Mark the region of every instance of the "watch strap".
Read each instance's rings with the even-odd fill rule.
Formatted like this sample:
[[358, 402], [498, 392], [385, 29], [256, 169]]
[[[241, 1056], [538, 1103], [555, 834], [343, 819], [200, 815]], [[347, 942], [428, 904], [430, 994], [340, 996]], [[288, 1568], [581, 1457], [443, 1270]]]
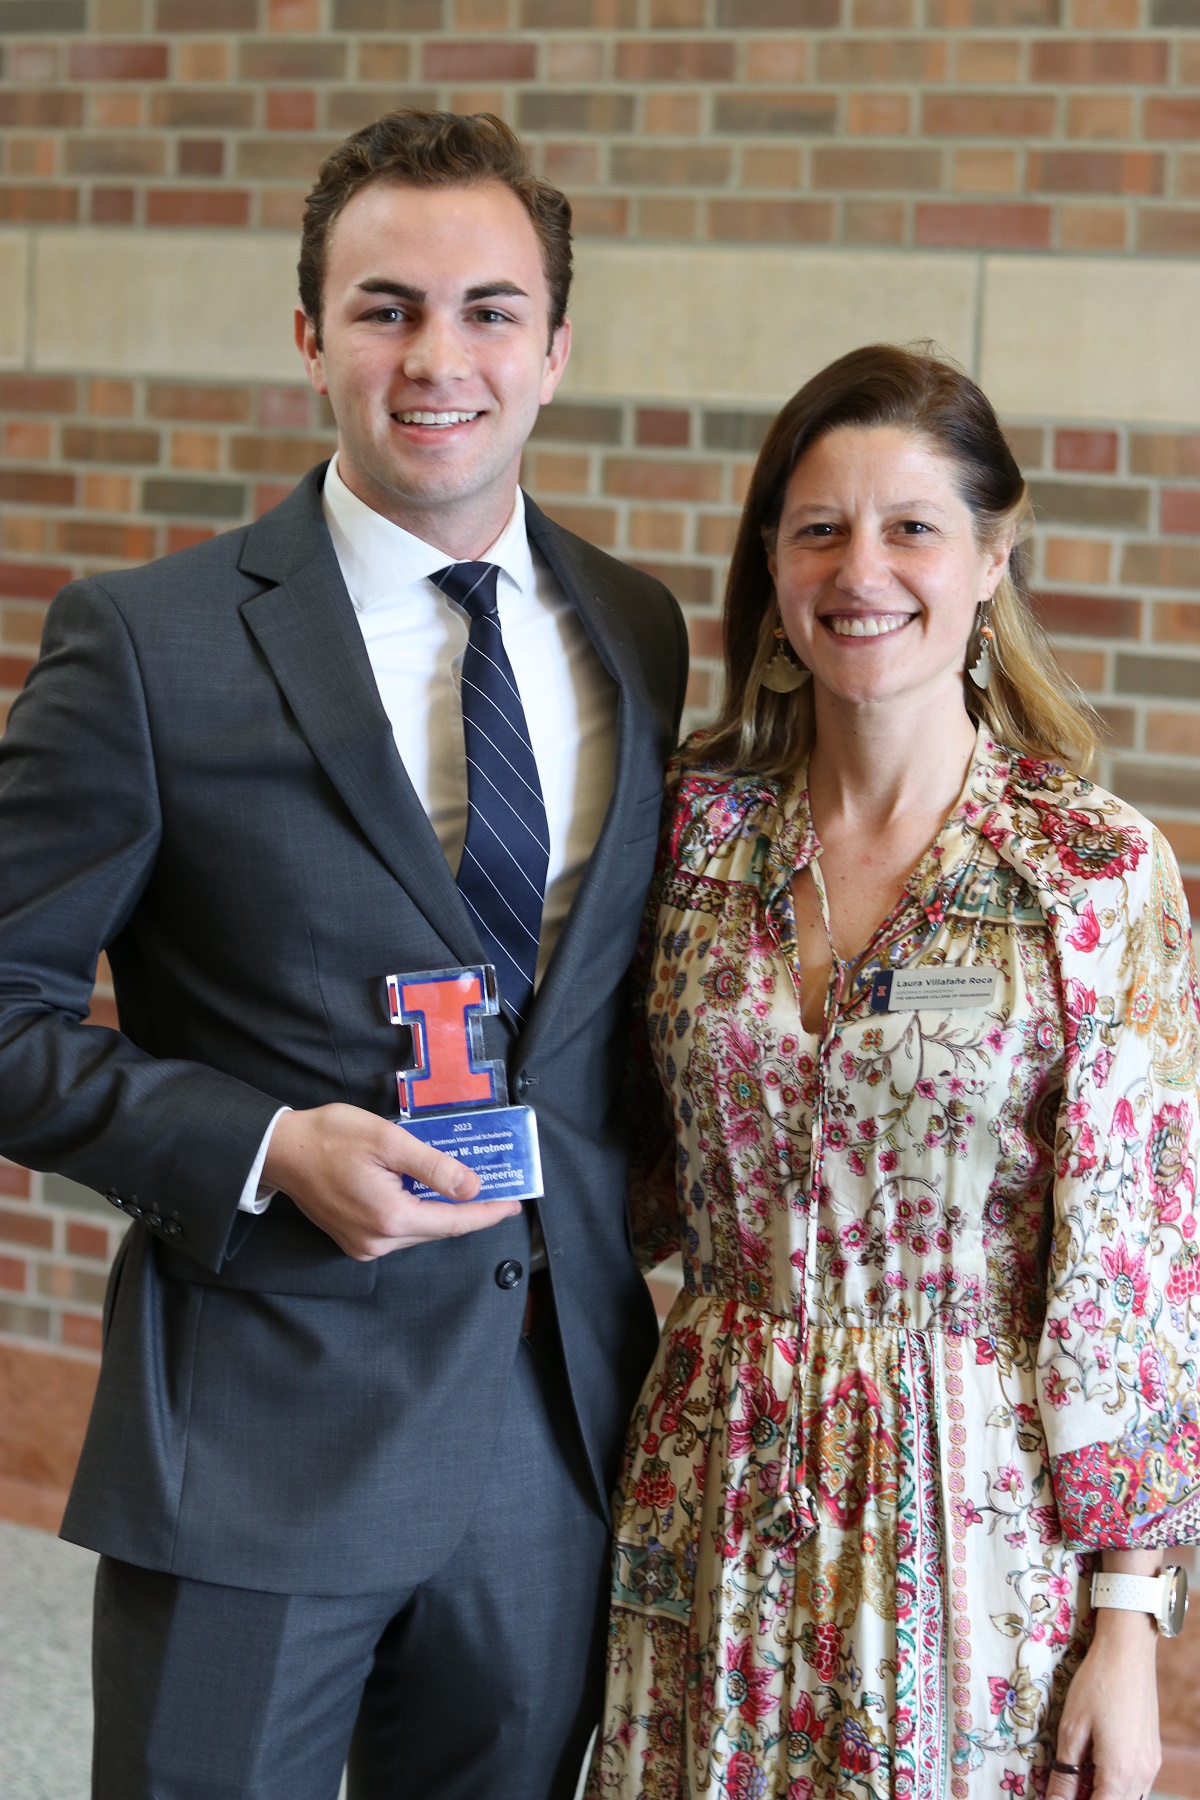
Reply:
[[1121, 1573], [1101, 1573], [1094, 1574], [1092, 1585], [1092, 1605], [1096, 1607], [1145, 1612], [1158, 1619], [1163, 1609], [1169, 1577], [1161, 1575], [1152, 1577]]

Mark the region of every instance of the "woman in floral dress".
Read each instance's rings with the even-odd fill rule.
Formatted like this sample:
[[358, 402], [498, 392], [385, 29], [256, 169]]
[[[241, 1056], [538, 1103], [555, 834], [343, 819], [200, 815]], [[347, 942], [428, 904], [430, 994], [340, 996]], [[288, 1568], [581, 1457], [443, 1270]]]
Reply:
[[1199, 1026], [1187, 914], [1171, 852], [1150, 822], [1082, 777], [1094, 747], [1090, 725], [1032, 622], [1019, 542], [1025, 488], [986, 399], [962, 374], [929, 358], [881, 346], [840, 359], [789, 402], [766, 438], [735, 551], [726, 606], [726, 696], [721, 719], [680, 753], [642, 949], [644, 1122], [633, 1216], [647, 1263], [682, 1247], [685, 1280], [635, 1416], [620, 1482], [607, 1703], [587, 1789], [590, 1800], [991, 1800], [1038, 1795], [1138, 1800], [1157, 1769], [1153, 1623], [1143, 1614], [1091, 1609], [1092, 1569], [1158, 1574], [1163, 1547], [1200, 1539], [1200, 1252], [1195, 1233]]

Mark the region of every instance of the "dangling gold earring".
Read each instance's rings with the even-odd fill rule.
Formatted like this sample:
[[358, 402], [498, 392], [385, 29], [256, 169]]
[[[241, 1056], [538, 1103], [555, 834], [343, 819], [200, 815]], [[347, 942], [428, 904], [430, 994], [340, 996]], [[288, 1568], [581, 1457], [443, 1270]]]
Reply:
[[979, 620], [975, 634], [978, 646], [976, 659], [967, 669], [973, 683], [980, 691], [987, 691], [992, 675], [992, 647], [996, 635], [990, 624], [991, 604], [990, 599], [981, 603]]
[[794, 692], [803, 686], [810, 678], [810, 671], [799, 664], [796, 660], [781, 622], [773, 630], [777, 648], [761, 675], [761, 686], [773, 692], [782, 693]]

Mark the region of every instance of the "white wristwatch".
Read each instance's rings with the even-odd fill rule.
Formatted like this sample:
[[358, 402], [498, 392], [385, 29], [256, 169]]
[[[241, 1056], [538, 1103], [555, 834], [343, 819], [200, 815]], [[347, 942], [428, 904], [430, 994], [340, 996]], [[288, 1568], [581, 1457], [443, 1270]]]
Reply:
[[1150, 1577], [1119, 1573], [1096, 1573], [1093, 1578], [1091, 1592], [1092, 1606], [1099, 1608], [1112, 1608], [1148, 1613], [1154, 1618], [1160, 1635], [1169, 1638], [1177, 1636], [1182, 1628], [1188, 1605], [1188, 1586], [1186, 1570], [1176, 1566], [1166, 1566], [1158, 1576]]

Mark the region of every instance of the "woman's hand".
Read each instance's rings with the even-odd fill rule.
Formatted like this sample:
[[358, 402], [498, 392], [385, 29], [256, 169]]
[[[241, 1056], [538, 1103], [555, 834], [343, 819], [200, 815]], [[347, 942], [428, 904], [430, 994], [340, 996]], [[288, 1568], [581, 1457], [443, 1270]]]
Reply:
[[1093, 1800], [1138, 1800], [1149, 1794], [1161, 1761], [1155, 1672], [1156, 1626], [1148, 1614], [1099, 1608], [1093, 1642], [1071, 1683], [1060, 1720], [1055, 1755], [1060, 1763], [1095, 1766], [1082, 1776], [1051, 1773], [1045, 1800], [1076, 1800], [1090, 1791]]

